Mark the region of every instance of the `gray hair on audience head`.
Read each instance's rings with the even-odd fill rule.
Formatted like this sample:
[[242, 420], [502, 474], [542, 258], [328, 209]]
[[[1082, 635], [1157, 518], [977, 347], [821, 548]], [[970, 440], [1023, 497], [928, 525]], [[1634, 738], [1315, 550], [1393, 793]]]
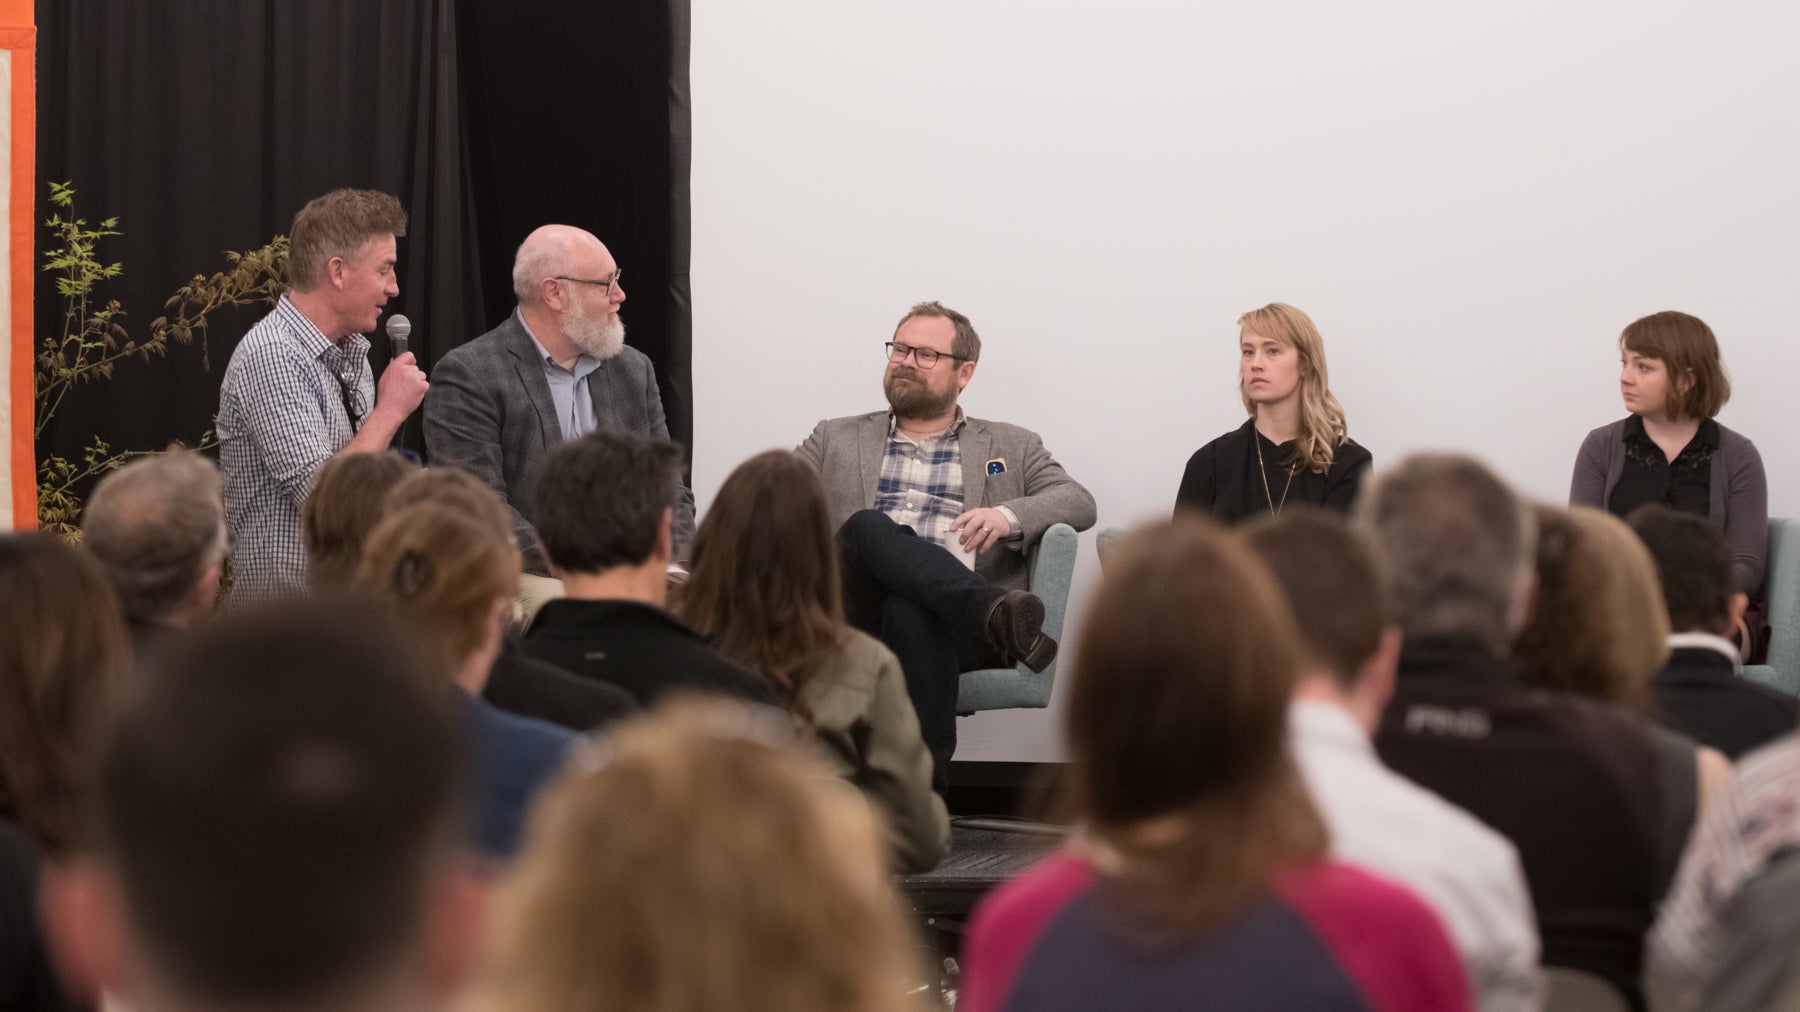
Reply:
[[137, 460], [104, 477], [92, 493], [82, 520], [82, 543], [101, 563], [118, 592], [128, 616], [138, 620], [155, 620], [168, 617], [182, 605], [205, 568], [223, 559], [226, 537], [218, 467], [209, 459], [193, 451], [173, 451]]
[[1533, 579], [1537, 531], [1530, 505], [1481, 462], [1463, 455], [1426, 453], [1409, 456], [1365, 487], [1356, 509], [1356, 522], [1371, 534], [1386, 558], [1401, 628], [1408, 639], [1443, 638], [1476, 641], [1505, 656], [1524, 623]]

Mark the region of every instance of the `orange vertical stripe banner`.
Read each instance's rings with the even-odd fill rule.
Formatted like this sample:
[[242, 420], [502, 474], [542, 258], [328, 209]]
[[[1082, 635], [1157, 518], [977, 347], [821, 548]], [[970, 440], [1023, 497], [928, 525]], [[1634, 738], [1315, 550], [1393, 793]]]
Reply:
[[0, 114], [8, 117], [3, 135], [9, 139], [5, 155], [9, 169], [5, 181], [8, 211], [5, 277], [7, 316], [10, 334], [6, 373], [9, 411], [4, 421], [5, 475], [0, 480], [10, 487], [13, 528], [36, 527], [33, 352], [34, 348], [35, 175], [36, 107], [35, 70], [35, 25], [33, 0], [0, 0], [0, 50], [8, 67], [9, 100]]

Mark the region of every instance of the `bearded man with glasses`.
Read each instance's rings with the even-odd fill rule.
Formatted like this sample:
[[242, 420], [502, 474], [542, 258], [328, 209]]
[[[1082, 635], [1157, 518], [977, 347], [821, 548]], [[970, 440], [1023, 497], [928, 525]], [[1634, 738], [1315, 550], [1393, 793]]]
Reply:
[[[624, 344], [625, 328], [618, 311], [626, 296], [620, 281], [622, 271], [606, 247], [592, 234], [573, 226], [552, 224], [537, 228], [520, 245], [512, 272], [517, 309], [502, 325], [455, 349], [438, 364], [424, 410], [424, 427], [429, 463], [458, 465], [482, 479], [506, 501], [528, 574], [545, 576], [549, 569], [534, 525], [536, 480], [540, 462], [552, 446], [597, 430], [631, 433], [667, 440], [668, 430], [653, 365], [645, 354]], [[694, 529], [694, 499], [684, 482], [675, 509], [673, 524], [674, 560], [686, 561]]]
[[885, 411], [822, 421], [796, 452], [820, 468], [838, 531], [848, 621], [883, 641], [900, 659], [924, 739], [934, 755], [934, 787], [943, 792], [956, 740], [955, 710], [961, 671], [1022, 662], [1040, 671], [1054, 658], [1058, 644], [1042, 632], [1043, 603], [1027, 591], [1029, 550], [1052, 524], [1061, 522], [1083, 531], [1097, 519], [1094, 497], [1056, 462], [1035, 433], [1019, 426], [967, 417], [956, 401], [975, 373], [981, 342], [967, 317], [934, 301], [912, 306], [886, 344]]

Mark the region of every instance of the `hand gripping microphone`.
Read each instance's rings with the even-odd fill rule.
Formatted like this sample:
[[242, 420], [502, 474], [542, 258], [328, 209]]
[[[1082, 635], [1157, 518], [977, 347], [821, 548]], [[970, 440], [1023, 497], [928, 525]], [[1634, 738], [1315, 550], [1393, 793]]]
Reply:
[[385, 329], [391, 343], [392, 358], [396, 360], [408, 351], [408, 338], [412, 329], [409, 319], [403, 315], [396, 314], [388, 318]]

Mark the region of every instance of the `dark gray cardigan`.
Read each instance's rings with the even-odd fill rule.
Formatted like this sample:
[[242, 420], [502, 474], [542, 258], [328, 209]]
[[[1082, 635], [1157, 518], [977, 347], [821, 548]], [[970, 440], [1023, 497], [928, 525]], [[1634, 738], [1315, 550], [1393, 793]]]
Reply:
[[[1712, 457], [1709, 480], [1711, 501], [1707, 520], [1722, 532], [1731, 562], [1731, 590], [1754, 596], [1762, 583], [1768, 551], [1768, 515], [1766, 478], [1760, 455], [1751, 441], [1720, 424], [1720, 447]], [[1611, 492], [1621, 478], [1625, 459], [1624, 434], [1627, 418], [1591, 431], [1582, 444], [1575, 463], [1569, 498], [1570, 504], [1605, 509]]]

